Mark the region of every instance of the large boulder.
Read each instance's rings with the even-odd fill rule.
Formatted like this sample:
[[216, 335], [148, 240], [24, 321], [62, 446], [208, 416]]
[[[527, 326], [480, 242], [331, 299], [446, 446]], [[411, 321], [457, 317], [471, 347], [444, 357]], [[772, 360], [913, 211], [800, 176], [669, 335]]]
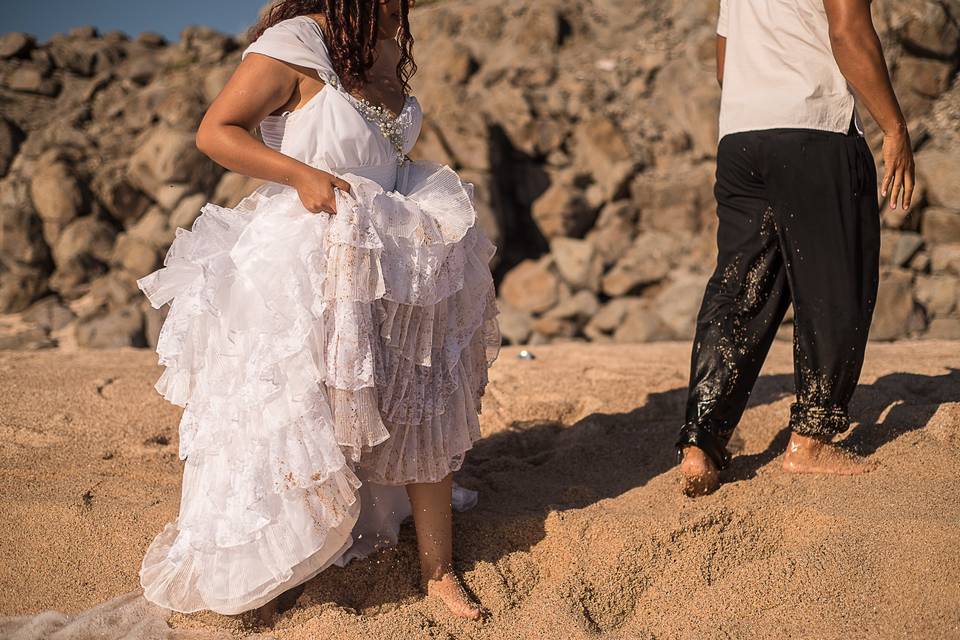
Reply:
[[60, 229], [75, 218], [86, 212], [86, 195], [84, 186], [71, 167], [61, 160], [55, 160], [40, 165], [36, 168], [30, 182], [31, 198], [35, 209], [46, 225]]
[[573, 176], [559, 176], [540, 197], [536, 199], [531, 209], [531, 215], [543, 236], [548, 239], [560, 236], [582, 237], [594, 222], [596, 215], [587, 202], [583, 194], [573, 182]]
[[20, 32], [10, 32], [0, 35], [0, 59], [5, 59], [19, 57], [24, 57], [36, 46], [36, 42], [32, 35]]
[[585, 240], [562, 237], [556, 237], [549, 246], [554, 257], [557, 270], [565, 282], [574, 290], [587, 289], [594, 292], [599, 290], [600, 280], [603, 270], [603, 259], [593, 244]]
[[509, 271], [504, 278], [500, 286], [500, 295], [508, 304], [517, 309], [533, 313], [542, 313], [556, 305], [560, 297], [560, 279], [551, 267], [552, 260], [548, 258], [537, 260], [525, 260]]
[[926, 190], [927, 196], [931, 204], [946, 207], [956, 207], [960, 199], [960, 153], [946, 149], [928, 148], [917, 154], [916, 163], [920, 178]]
[[4, 117], [0, 116], [0, 178], [4, 177], [10, 169], [24, 139], [25, 135], [21, 129], [13, 122]]
[[916, 325], [918, 312], [913, 298], [912, 275], [909, 271], [896, 269], [883, 272], [881, 277], [877, 301], [870, 332], [870, 340], [892, 340], [908, 336]]
[[78, 321], [75, 327], [75, 336], [77, 344], [81, 347], [98, 349], [128, 347], [143, 347], [147, 346], [144, 330], [144, 318], [143, 313], [139, 306], [134, 303], [115, 311], [95, 316]]
[[[960, 243], [960, 210], [941, 207], [931, 207], [924, 211], [922, 221], [922, 230], [924, 239], [930, 244], [943, 243]], [[960, 174], [956, 177], [960, 181]]]
[[95, 175], [91, 185], [93, 191], [107, 210], [110, 216], [125, 226], [135, 223], [150, 207], [151, 201], [143, 191], [133, 185], [127, 176], [126, 166], [122, 163], [114, 162], [100, 168]]
[[933, 318], [946, 316], [952, 313], [957, 306], [960, 295], [960, 278], [948, 275], [919, 275], [915, 284], [915, 298], [923, 307], [928, 317]]
[[663, 232], [653, 231], [639, 235], [624, 255], [602, 279], [603, 292], [611, 296], [624, 295], [644, 286], [659, 282], [671, 271], [683, 249], [682, 243], [674, 236]]
[[96, 276], [106, 271], [112, 255], [115, 236], [115, 230], [110, 224], [94, 216], [85, 216], [69, 223], [60, 234], [53, 248], [53, 254], [56, 270], [51, 279], [51, 287], [66, 297], [71, 298], [81, 293], [80, 287]]
[[[170, 208], [189, 190], [205, 190], [212, 187], [219, 172], [210, 160], [196, 148], [193, 133], [177, 130], [161, 125], [151, 130], [140, 143], [128, 163], [128, 177], [131, 183], [149, 195], [156, 201]], [[172, 199], [168, 194], [171, 190], [179, 193]]]

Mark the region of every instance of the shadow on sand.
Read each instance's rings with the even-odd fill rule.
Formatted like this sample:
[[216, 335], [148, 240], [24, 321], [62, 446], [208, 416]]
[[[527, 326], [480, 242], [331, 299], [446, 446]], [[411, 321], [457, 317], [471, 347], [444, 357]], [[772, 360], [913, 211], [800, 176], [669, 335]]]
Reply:
[[[675, 462], [674, 443], [686, 399], [685, 387], [651, 394], [644, 405], [626, 413], [610, 414], [594, 413], [567, 427], [553, 422], [517, 424], [477, 442], [457, 479], [482, 494], [478, 507], [455, 518], [459, 570], [468, 569], [480, 561], [496, 562], [512, 552], [527, 551], [544, 538], [545, 520], [551, 511], [575, 510], [640, 487], [673, 468]], [[857, 388], [850, 414], [859, 422], [844, 438], [844, 443], [866, 456], [908, 432], [923, 428], [941, 403], [960, 401], [960, 369], [951, 369], [947, 374], [932, 376], [907, 373], [890, 374]], [[341, 570], [323, 572], [309, 587], [317, 596], [365, 611], [418, 596], [416, 581], [416, 544], [411, 524], [403, 526], [399, 547]], [[790, 433], [785, 425], [761, 452], [737, 455], [724, 475], [725, 482], [748, 481], [783, 452]], [[762, 375], [754, 389], [748, 408], [770, 404], [793, 396], [793, 374]], [[409, 574], [401, 580], [390, 572]], [[378, 569], [361, 565], [376, 561]], [[736, 434], [731, 448], [737, 449]]]

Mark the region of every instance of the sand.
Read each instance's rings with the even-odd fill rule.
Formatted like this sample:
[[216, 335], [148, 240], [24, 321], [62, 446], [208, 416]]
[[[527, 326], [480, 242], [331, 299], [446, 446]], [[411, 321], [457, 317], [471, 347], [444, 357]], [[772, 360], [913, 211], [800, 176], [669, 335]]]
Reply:
[[[857, 478], [786, 475], [779, 466], [792, 385], [789, 345], [777, 343], [734, 442], [739, 452], [719, 492], [693, 501], [679, 496], [671, 446], [682, 411], [689, 345], [672, 343], [626, 346], [569, 344], [535, 347], [536, 360], [518, 360], [516, 348], [506, 348], [494, 368], [483, 416], [484, 436], [457, 479], [482, 494], [478, 508], [455, 518], [457, 566], [489, 614], [483, 622], [457, 621], [416, 591], [414, 532], [406, 524], [397, 549], [320, 574], [270, 632], [256, 637], [284, 639], [461, 638], [960, 638], [960, 501], [956, 471], [960, 460], [960, 343], [928, 341], [870, 345], [847, 442], [880, 463], [876, 472]], [[170, 615], [145, 603], [136, 592], [140, 557], [151, 539], [177, 512], [180, 466], [176, 455], [178, 411], [154, 393], [155, 356], [147, 351], [0, 353], [0, 475], [0, 615], [0, 638], [171, 637], [250, 637], [241, 620], [210, 614]], [[93, 636], [106, 626], [113, 635]]]

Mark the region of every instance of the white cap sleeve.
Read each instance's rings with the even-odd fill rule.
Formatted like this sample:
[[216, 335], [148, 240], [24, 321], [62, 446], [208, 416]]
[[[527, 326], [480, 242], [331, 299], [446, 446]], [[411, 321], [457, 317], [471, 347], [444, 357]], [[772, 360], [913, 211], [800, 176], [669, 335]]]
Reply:
[[299, 16], [278, 23], [268, 28], [242, 52], [242, 59], [252, 52], [300, 66], [315, 69], [322, 80], [335, 86], [339, 86], [339, 81], [333, 68], [322, 34], [316, 22], [307, 16]]
[[720, 8], [717, 26], [717, 35], [727, 38], [729, 21], [728, 14], [728, 0], [720, 0]]

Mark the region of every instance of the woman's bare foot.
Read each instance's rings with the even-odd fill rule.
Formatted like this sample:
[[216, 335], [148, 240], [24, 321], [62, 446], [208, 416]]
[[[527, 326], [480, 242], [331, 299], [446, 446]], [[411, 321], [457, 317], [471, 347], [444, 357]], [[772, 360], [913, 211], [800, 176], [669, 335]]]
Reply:
[[252, 612], [254, 623], [262, 627], [271, 627], [273, 624], [275, 616], [277, 612], [277, 600], [273, 599], [267, 603], [253, 610]]
[[846, 475], [856, 475], [866, 473], [874, 469], [876, 465], [872, 462], [855, 455], [837, 445], [825, 440], [800, 435], [793, 433], [784, 456], [783, 467], [785, 471], [792, 473], [804, 473]]
[[459, 578], [454, 572], [450, 571], [438, 578], [427, 581], [425, 590], [429, 596], [439, 597], [453, 614], [458, 617], [475, 620], [481, 618], [481, 610], [477, 604], [464, 588]]
[[719, 473], [711, 458], [698, 447], [690, 445], [683, 448], [683, 456], [680, 466], [680, 481], [681, 491], [689, 497], [703, 496], [713, 492], [720, 486]]

